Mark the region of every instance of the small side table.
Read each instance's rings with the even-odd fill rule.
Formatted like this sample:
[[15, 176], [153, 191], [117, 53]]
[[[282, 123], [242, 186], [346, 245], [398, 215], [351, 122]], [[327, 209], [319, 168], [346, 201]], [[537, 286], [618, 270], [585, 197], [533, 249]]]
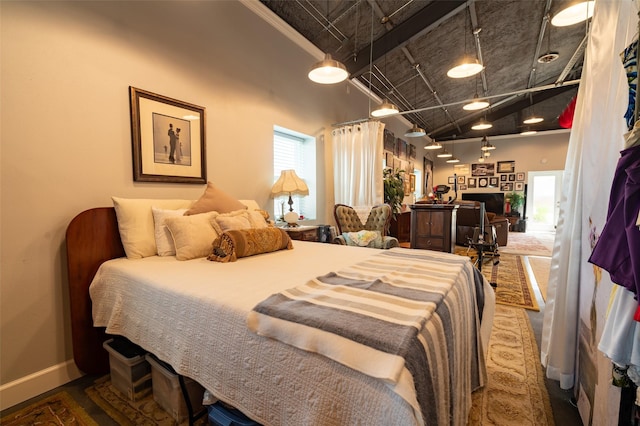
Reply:
[[293, 240], [317, 242], [319, 242], [318, 234], [318, 230], [319, 226], [313, 225], [307, 225], [309, 226], [286, 227], [282, 227], [283, 230], [286, 231], [289, 236]]

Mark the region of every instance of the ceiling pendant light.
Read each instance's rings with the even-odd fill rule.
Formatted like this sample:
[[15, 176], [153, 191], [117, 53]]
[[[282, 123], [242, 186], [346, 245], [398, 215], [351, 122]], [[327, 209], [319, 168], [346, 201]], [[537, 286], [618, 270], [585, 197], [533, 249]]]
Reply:
[[585, 21], [593, 16], [593, 13], [595, 1], [593, 0], [583, 1], [575, 2], [570, 6], [555, 14], [551, 20], [551, 24], [558, 27], [568, 26]]
[[536, 134], [538, 132], [535, 130], [531, 129], [527, 127], [526, 126], [520, 134], [520, 135], [524, 136]]
[[481, 154], [477, 161], [480, 163], [483, 163], [485, 160], [484, 156]]
[[537, 116], [534, 114], [533, 113], [530, 117], [524, 120], [523, 121], [524, 124], [535, 124], [544, 121], [544, 118]]
[[479, 98], [477, 94], [476, 93], [473, 99], [470, 103], [468, 103], [463, 106], [463, 110], [472, 111], [480, 110], [486, 108], [490, 105], [488, 101]]
[[451, 78], [464, 78], [473, 76], [479, 73], [484, 69], [483, 65], [479, 63], [477, 59], [464, 59], [461, 63], [448, 70], [447, 76]]
[[349, 75], [344, 64], [338, 61], [333, 59], [329, 53], [326, 53], [324, 60], [316, 63], [308, 74], [309, 79], [320, 84], [335, 84], [343, 81], [347, 79]]
[[[448, 70], [447, 76], [451, 78], [464, 78], [472, 76], [477, 74], [481, 72], [485, 67], [481, 64], [480, 64], [477, 58], [465, 57], [459, 64]], [[468, 6], [465, 11], [464, 36], [464, 53], [466, 57], [467, 54], [467, 12], [469, 11]], [[480, 31], [478, 28], [476, 31]]]
[[481, 120], [472, 126], [472, 129], [475, 130], [484, 130], [488, 129], [492, 127], [492, 124], [486, 121], [486, 119], [483, 119]]
[[456, 158], [458, 157], [453, 156], [445, 161], [448, 163], [456, 163], [460, 162], [460, 160]]
[[391, 103], [386, 99], [384, 99], [381, 105], [370, 113], [374, 117], [385, 117], [391, 115], [396, 114], [400, 111], [397, 106]]
[[441, 153], [437, 154], [437, 157], [440, 158], [451, 158], [452, 156], [452, 154], [447, 151], [445, 147], [444, 149]]
[[431, 143], [427, 144], [424, 148], [426, 150], [435, 150], [442, 149], [443, 147], [441, 144], [434, 139], [432, 139]]
[[413, 127], [407, 131], [404, 135], [406, 137], [418, 137], [425, 136], [426, 134], [425, 130], [419, 127], [414, 123]]
[[486, 135], [482, 137], [481, 144], [481, 151], [487, 151], [494, 150], [495, 148], [488, 140], [486, 136]]

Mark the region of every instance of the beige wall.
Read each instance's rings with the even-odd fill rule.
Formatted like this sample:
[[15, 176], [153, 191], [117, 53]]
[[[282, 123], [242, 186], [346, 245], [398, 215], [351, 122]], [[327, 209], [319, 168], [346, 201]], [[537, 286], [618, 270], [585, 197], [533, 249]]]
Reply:
[[[272, 130], [274, 124], [318, 137], [318, 222], [330, 222], [333, 202], [329, 136], [332, 124], [366, 117], [369, 102], [361, 92], [345, 83], [330, 87], [313, 84], [305, 76], [315, 58], [273, 28], [239, 2], [223, 1], [195, 2], [32, 1], [26, 2], [0, 2], [1, 35], [0, 258], [0, 402], [3, 409], [77, 376], [72, 364], [66, 268], [65, 230], [72, 217], [88, 208], [111, 205], [111, 195], [135, 198], [197, 198], [205, 187], [201, 185], [134, 183], [132, 179], [130, 121], [128, 90], [131, 86], [206, 107], [207, 170], [209, 180], [241, 199], [256, 199], [261, 206], [269, 208], [268, 192], [272, 183]], [[389, 118], [385, 124], [397, 135], [403, 134], [409, 123]], [[416, 164], [420, 166], [425, 138], [419, 138]]]
[[[489, 141], [497, 148], [491, 152], [492, 155], [484, 162], [497, 164], [498, 161], [515, 161], [515, 172], [548, 171], [564, 170], [570, 132], [563, 130], [551, 132], [546, 132], [528, 136], [511, 136], [489, 137]], [[469, 164], [476, 163], [480, 155], [480, 144], [481, 136], [476, 139], [456, 142], [453, 148], [455, 156], [461, 160], [459, 164]], [[448, 177], [453, 175], [454, 170], [452, 164], [447, 163], [442, 159], [436, 159], [434, 163], [434, 184], [447, 184]], [[491, 188], [484, 190], [476, 188], [468, 191], [473, 192], [494, 192], [499, 189]], [[447, 142], [446, 147], [448, 151], [452, 151], [452, 144]]]

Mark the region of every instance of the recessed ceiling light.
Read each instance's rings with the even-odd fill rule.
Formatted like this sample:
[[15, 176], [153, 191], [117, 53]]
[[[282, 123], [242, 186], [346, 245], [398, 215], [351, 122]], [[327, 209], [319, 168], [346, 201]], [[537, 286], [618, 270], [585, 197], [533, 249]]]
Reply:
[[537, 60], [538, 63], [544, 63], [542, 64], [550, 63], [554, 61], [559, 58], [559, 53], [555, 52], [548, 52], [548, 53], [541, 55]]

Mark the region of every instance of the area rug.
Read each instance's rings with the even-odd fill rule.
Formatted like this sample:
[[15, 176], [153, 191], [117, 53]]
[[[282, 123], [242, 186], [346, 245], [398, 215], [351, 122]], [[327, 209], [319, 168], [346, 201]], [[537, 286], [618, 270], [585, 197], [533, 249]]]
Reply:
[[[96, 380], [94, 384], [85, 390], [85, 391], [91, 399], [97, 405], [120, 425], [135, 426], [173, 426], [178, 424], [172, 416], [155, 402], [150, 389], [135, 396], [135, 401], [131, 401], [128, 397], [114, 388], [108, 375]], [[207, 425], [207, 415], [195, 421], [194, 425]], [[187, 425], [190, 423], [186, 419], [182, 424]]]
[[531, 256], [526, 256], [537, 284], [540, 290], [542, 296], [545, 301], [547, 300], [547, 292], [550, 269], [551, 261], [551, 257]]
[[477, 426], [484, 425], [519, 425], [554, 426], [554, 421], [549, 396], [545, 384], [545, 379], [538, 355], [539, 352], [530, 322], [524, 310], [520, 309], [497, 305], [487, 358], [487, 385], [473, 393], [473, 404], [469, 417], [469, 425]]
[[99, 426], [74, 399], [66, 392], [62, 391], [44, 399], [38, 401], [14, 413], [7, 415], [0, 420], [0, 424], [7, 426], [30, 425], [67, 425], [90, 426]]
[[550, 233], [542, 234], [534, 234], [514, 232], [509, 232], [508, 237], [507, 245], [499, 248], [501, 253], [510, 254], [532, 255], [543, 256], [551, 256], [554, 236]]
[[[500, 248], [499, 263], [494, 265], [492, 260], [486, 259], [482, 267], [482, 274], [489, 282], [497, 285], [495, 289], [496, 303], [523, 308], [536, 311], [539, 311], [539, 306], [537, 301], [530, 281], [524, 265], [522, 256], [510, 254], [503, 254]], [[461, 255], [467, 255], [467, 249], [463, 247], [457, 247], [455, 253]], [[475, 262], [475, 251], [471, 250], [468, 254]]]

